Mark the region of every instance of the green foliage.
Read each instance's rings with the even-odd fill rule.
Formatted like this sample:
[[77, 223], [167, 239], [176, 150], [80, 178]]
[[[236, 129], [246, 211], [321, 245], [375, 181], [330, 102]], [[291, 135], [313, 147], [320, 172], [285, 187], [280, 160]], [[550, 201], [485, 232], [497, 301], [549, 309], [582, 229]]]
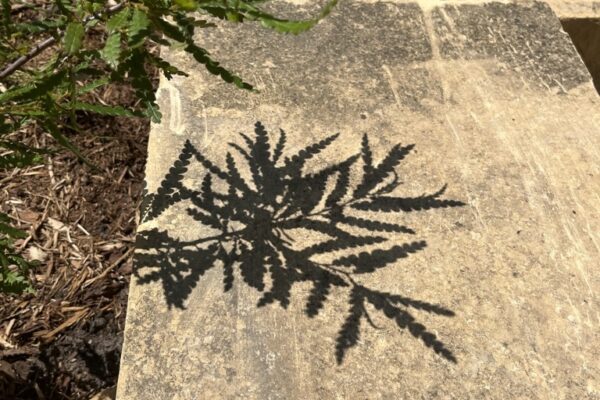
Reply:
[[70, 22], [65, 30], [64, 41], [64, 48], [67, 54], [72, 55], [76, 53], [81, 47], [84, 35], [84, 27], [82, 23], [78, 22]]
[[9, 217], [0, 212], [0, 292], [9, 293], [20, 293], [24, 291], [31, 292], [32, 290], [27, 275], [28, 270], [32, 264], [28, 262], [23, 258], [13, 252], [13, 240], [27, 237], [26, 233], [11, 226]]
[[[15, 139], [15, 132], [26, 132], [27, 127], [33, 124], [44, 129], [58, 145], [75, 153], [82, 161], [87, 162], [84, 157], [63, 132], [66, 127], [77, 131], [76, 113], [89, 112], [113, 116], [150, 118], [155, 123], [162, 118], [146, 66], [152, 65], [160, 70], [167, 79], [186, 73], [149, 50], [157, 46], [176, 46], [185, 50], [210, 73], [245, 90], [254, 90], [252, 85], [213, 59], [207, 50], [195, 43], [196, 30], [214, 27], [219, 20], [237, 23], [252, 21], [281, 33], [297, 34], [311, 28], [331, 11], [338, 0], [330, 0], [315, 18], [298, 21], [279, 18], [264, 11], [258, 6], [265, 0], [124, 0], [112, 5], [106, 0], [54, 0], [50, 7], [30, 6], [23, 0], [0, 0], [0, 133], [0, 169], [22, 167], [42, 162], [47, 149], [36, 149], [26, 146]], [[0, 258], [2, 265], [0, 291], [18, 291], [27, 287], [23, 277], [28, 265], [23, 259], [12, 253], [11, 243], [20, 233], [11, 229], [7, 220], [2, 220], [1, 231]], [[135, 108], [97, 103], [90, 99], [89, 93], [115, 82], [132, 86], [139, 100]], [[45, 48], [51, 48], [43, 58], [36, 58]], [[29, 11], [24, 18], [15, 7]], [[13, 64], [21, 59], [26, 62]]]
[[[194, 42], [196, 30], [215, 26], [209, 20], [219, 19], [234, 22], [255, 21], [267, 28], [283, 33], [297, 34], [310, 28], [329, 13], [338, 0], [331, 0], [315, 18], [297, 21], [278, 18], [260, 9], [258, 0], [215, 1], [173, 0], [137, 0], [125, 1], [109, 8], [105, 1], [56, 1], [54, 11], [48, 15], [40, 15], [38, 20], [23, 22], [12, 21], [9, 1], [2, 2], [2, 24], [0, 28], [0, 64], [4, 65], [33, 49], [38, 43], [48, 38], [61, 38], [53, 50], [53, 57], [29, 70], [24, 64], [3, 83], [6, 90], [0, 96], [0, 112], [8, 117], [16, 115], [29, 117], [29, 124], [51, 116], [57, 126], [61, 125], [61, 117], [70, 117], [76, 109], [71, 105], [88, 92], [112, 82], [129, 83], [136, 91], [140, 106], [138, 110], [129, 110], [131, 115], [144, 115], [158, 122], [160, 118], [148, 73], [142, 66], [151, 64], [157, 67], [169, 78], [176, 74], [185, 75], [179, 69], [149, 51], [153, 44], [169, 46], [180, 46], [211, 73], [243, 89], [253, 90], [252, 85], [214, 60], [206, 50]], [[90, 39], [90, 32], [104, 33], [100, 47]], [[97, 111], [88, 107], [87, 111]]]

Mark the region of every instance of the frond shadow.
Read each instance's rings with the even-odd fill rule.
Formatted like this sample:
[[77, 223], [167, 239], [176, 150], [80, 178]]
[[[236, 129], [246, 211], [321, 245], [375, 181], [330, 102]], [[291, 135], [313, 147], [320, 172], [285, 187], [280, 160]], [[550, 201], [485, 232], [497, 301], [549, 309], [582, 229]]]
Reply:
[[[368, 304], [414, 336], [440, 356], [455, 363], [456, 357], [442, 342], [413, 316], [412, 309], [449, 317], [455, 315], [452, 311], [438, 305], [372, 289], [359, 282], [361, 274], [372, 273], [426, 248], [426, 241], [416, 240], [368, 251], [366, 247], [387, 242], [390, 233], [415, 235], [415, 231], [409, 227], [389, 222], [382, 222], [360, 212], [395, 213], [463, 206], [461, 201], [442, 199], [446, 186], [432, 194], [415, 197], [396, 197], [391, 194], [401, 184], [395, 169], [415, 146], [395, 145], [379, 164], [374, 164], [368, 136], [364, 135], [359, 153], [315, 172], [304, 173], [303, 169], [309, 161], [337, 140], [337, 134], [310, 145], [289, 157], [284, 157], [286, 135], [283, 129], [273, 148], [267, 132], [261, 123], [256, 122], [254, 139], [241, 133], [240, 143], [229, 143], [232, 151], [227, 153], [224, 167], [216, 166], [187, 140], [179, 156], [155, 192], [146, 195], [142, 208], [143, 221], [149, 221], [158, 217], [175, 204], [183, 203], [189, 216], [215, 234], [187, 241], [171, 237], [168, 232], [155, 228], [138, 233], [135, 272], [139, 283], [161, 282], [168, 306], [184, 308], [184, 303], [205, 272], [214, 267], [222, 267], [224, 292], [233, 288], [236, 268], [244, 283], [261, 293], [257, 307], [275, 303], [286, 309], [290, 303], [291, 288], [298, 282], [310, 282], [312, 288], [306, 301], [305, 312], [308, 317], [315, 317], [320, 312], [333, 288], [345, 288], [348, 293], [349, 312], [338, 334], [335, 351], [337, 362], [342, 363], [348, 349], [358, 343], [362, 321], [372, 322], [367, 308]], [[300, 249], [289, 234], [291, 229], [303, 229], [329, 238]], [[188, 188], [183, 180], [192, 162], [200, 163], [206, 172], [198, 188]], [[353, 189], [350, 183], [351, 168], [362, 164], [362, 179]], [[343, 255], [326, 262], [316, 260], [339, 250]], [[240, 160], [247, 166], [249, 179], [244, 179], [238, 164]], [[216, 180], [225, 190], [214, 190]], [[369, 232], [361, 235], [352, 232]]]

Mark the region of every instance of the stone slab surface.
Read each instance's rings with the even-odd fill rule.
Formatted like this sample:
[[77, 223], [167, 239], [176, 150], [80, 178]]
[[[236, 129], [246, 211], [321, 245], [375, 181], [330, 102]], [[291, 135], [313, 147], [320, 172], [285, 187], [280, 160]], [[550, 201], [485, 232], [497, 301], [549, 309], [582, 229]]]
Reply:
[[[558, 18], [563, 19], [575, 19], [600, 18], [600, 2], [593, 0], [548, 0], [546, 2], [551, 8]], [[450, 5], [471, 4], [483, 4], [487, 2], [483, 0], [422, 0], [418, 3], [425, 9], [428, 9], [441, 6], [442, 7]], [[509, 0], [501, 0], [500, 2], [507, 4], [514, 3]]]
[[[589, 75], [551, 8], [545, 3], [432, 4], [346, 1], [312, 31], [299, 36], [281, 36], [251, 25], [204, 30], [200, 39], [215, 58], [255, 84], [261, 93], [247, 93], [218, 81], [177, 50], [164, 55], [192, 76], [161, 81], [159, 93], [164, 122], [151, 128], [144, 221], [138, 235], [138, 261], [131, 287], [117, 399], [600, 399], [600, 274], [600, 102]], [[291, 17], [313, 13], [316, 5], [280, 3], [275, 8]]]
[[600, 18], [600, 2], [591, 0], [549, 0], [548, 3], [559, 18]]

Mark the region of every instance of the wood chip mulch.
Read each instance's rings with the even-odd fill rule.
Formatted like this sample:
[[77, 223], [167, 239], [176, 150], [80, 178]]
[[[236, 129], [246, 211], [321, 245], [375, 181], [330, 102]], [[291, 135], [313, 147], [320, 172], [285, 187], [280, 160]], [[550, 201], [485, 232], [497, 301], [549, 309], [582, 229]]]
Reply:
[[[39, 264], [31, 273], [35, 294], [14, 296], [0, 294], [0, 399], [85, 399], [116, 382], [120, 355], [135, 232], [139, 216], [137, 211], [143, 186], [149, 125], [148, 120], [100, 116], [82, 113], [77, 116], [81, 132], [70, 132], [69, 137], [99, 169], [95, 170], [83, 164], [73, 155], [65, 151], [49, 156], [46, 164], [0, 173], [0, 209], [12, 217], [17, 226], [29, 233], [27, 238], [17, 242], [17, 248], [29, 259], [39, 260]], [[102, 102], [115, 104], [131, 104], [136, 101], [129, 89], [111, 87], [99, 95]], [[50, 137], [34, 127], [22, 133], [28, 143], [41, 146], [54, 145]]]

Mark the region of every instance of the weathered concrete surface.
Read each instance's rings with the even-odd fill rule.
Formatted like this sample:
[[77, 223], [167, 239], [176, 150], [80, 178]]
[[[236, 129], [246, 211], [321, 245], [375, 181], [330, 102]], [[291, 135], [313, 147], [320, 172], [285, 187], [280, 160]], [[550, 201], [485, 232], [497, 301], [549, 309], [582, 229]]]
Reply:
[[549, 0], [548, 3], [559, 18], [600, 18], [600, 2], [591, 0]]
[[[162, 80], [159, 93], [165, 121], [151, 130], [147, 179], [154, 217], [141, 225], [139, 276], [148, 278], [153, 271], [162, 271], [149, 283], [132, 279], [118, 399], [600, 399], [600, 310], [598, 305], [600, 245], [600, 102], [585, 68], [550, 8], [542, 3], [452, 5], [436, 7], [431, 4], [342, 2], [330, 17], [309, 33], [296, 37], [277, 35], [249, 25], [204, 31], [202, 40], [215, 57], [257, 85], [261, 94], [246, 93], [219, 82], [179, 52], [165, 54], [193, 75], [186, 79]], [[287, 309], [277, 300], [260, 308], [259, 278], [236, 264], [233, 288], [224, 292], [223, 257], [206, 256], [211, 251], [180, 243], [220, 235], [185, 212], [202, 197], [180, 188], [184, 201], [175, 201], [163, 179], [186, 148], [167, 181], [181, 180], [189, 190], [200, 190], [207, 166], [194, 159], [186, 140], [221, 169], [227, 170], [226, 143], [246, 145], [237, 132], [246, 132], [252, 140], [255, 121], [263, 121], [274, 147], [280, 127], [288, 133], [285, 157], [338, 131], [342, 136], [305, 164], [305, 176], [361, 152], [361, 135], [368, 133], [375, 163], [380, 162], [396, 142], [416, 146], [396, 169], [401, 183], [391, 196], [418, 196], [448, 185], [443, 198], [463, 201], [466, 206], [388, 213], [350, 210], [351, 216], [404, 225], [416, 232], [377, 232], [388, 241], [321, 255], [317, 265], [352, 265], [330, 261], [364, 252], [362, 260], [380, 259], [382, 268], [352, 276], [355, 283], [332, 284], [321, 309], [306, 312], [312, 281], [292, 281]], [[417, 323], [389, 306], [379, 307], [377, 298], [363, 301], [351, 293], [356, 283], [375, 292], [402, 295]], [[289, 229], [282, 237], [295, 249], [321, 245], [329, 239], [314, 229]], [[252, 253], [269, 224], [254, 221], [241, 259]], [[423, 240], [428, 246], [396, 258], [385, 252], [391, 246]], [[360, 185], [364, 157], [353, 164], [347, 196]], [[348, 314], [360, 315], [360, 337], [353, 343]], [[307, 5], [281, 5], [288, 15], [303, 15], [312, 9]], [[232, 150], [245, 183], [254, 176], [243, 164], [244, 157]], [[235, 202], [234, 208], [254, 207], [250, 197]], [[274, 261], [261, 255], [253, 265], [259, 269]], [[213, 188], [226, 194], [228, 185], [214, 178]], [[341, 347], [346, 349], [342, 364], [335, 361]], [[329, 192], [333, 187], [339, 172], [326, 183]], [[441, 305], [436, 309], [405, 298]], [[295, 260], [284, 260], [284, 267], [291, 271]], [[251, 220], [269, 213], [265, 206]], [[267, 276], [263, 293], [274, 283]], [[345, 225], [346, 230], [356, 235], [361, 231]], [[240, 224], [232, 230], [250, 232]]]

